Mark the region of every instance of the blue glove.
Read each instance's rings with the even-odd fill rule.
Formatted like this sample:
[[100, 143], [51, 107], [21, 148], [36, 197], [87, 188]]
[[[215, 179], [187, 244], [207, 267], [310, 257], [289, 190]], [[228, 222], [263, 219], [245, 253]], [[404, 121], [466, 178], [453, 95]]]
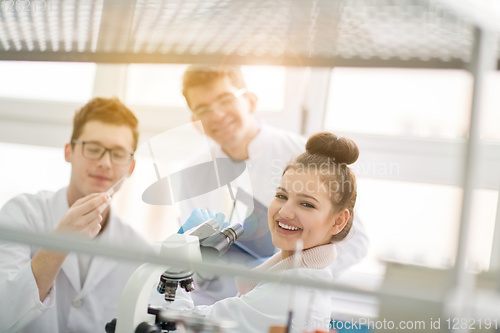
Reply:
[[190, 216], [186, 221], [181, 227], [177, 233], [182, 234], [187, 231], [193, 228], [198, 226], [211, 218], [215, 218], [219, 224], [219, 231], [229, 225], [229, 222], [225, 222], [225, 213], [216, 213], [213, 211], [208, 211], [205, 209], [195, 208], [192, 212]]

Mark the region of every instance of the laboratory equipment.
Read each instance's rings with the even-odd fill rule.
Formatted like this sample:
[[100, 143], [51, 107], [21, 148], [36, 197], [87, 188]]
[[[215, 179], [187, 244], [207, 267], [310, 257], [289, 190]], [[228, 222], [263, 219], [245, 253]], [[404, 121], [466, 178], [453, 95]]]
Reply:
[[150, 306], [147, 312], [155, 316], [155, 324], [142, 322], [136, 329], [135, 333], [143, 333], [162, 332], [159, 330], [175, 330], [177, 328], [181, 331], [189, 333], [193, 332], [214, 333], [222, 332], [226, 329], [238, 327], [238, 323], [232, 320], [209, 318], [184, 311], [167, 310]]
[[116, 193], [122, 185], [126, 178], [129, 177], [129, 174], [127, 173], [107, 191], [107, 193], [109, 196], [110, 197]]
[[[141, 332], [159, 332], [163, 329], [170, 328], [177, 322], [184, 326], [189, 333], [188, 328], [193, 329], [192, 332], [219, 332], [220, 327], [224, 326], [212, 324], [207, 326], [206, 330], [201, 330], [203, 318], [194, 319], [188, 316], [180, 318], [171, 316], [163, 310], [148, 307], [150, 295], [156, 281], [160, 280], [156, 288], [159, 293], [164, 294], [167, 302], [175, 301], [175, 294], [179, 286], [188, 292], [194, 289], [193, 277], [194, 271], [185, 267], [161, 266], [154, 264], [146, 263], [137, 269], [126, 284], [121, 296], [116, 321], [106, 324], [106, 332], [128, 333]], [[194, 261], [207, 260], [213, 260], [225, 252], [243, 233], [243, 228], [241, 224], [236, 224], [219, 231], [219, 225], [216, 219], [209, 220], [183, 234], [175, 234], [167, 238], [162, 244], [160, 254], [174, 255], [187, 263]]]

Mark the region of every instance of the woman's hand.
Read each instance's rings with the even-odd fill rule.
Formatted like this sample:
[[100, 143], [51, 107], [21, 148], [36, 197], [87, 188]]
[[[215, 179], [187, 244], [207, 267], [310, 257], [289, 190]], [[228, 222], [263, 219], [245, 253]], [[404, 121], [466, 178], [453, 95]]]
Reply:
[[181, 227], [177, 233], [182, 234], [187, 231], [193, 228], [198, 226], [208, 220], [212, 218], [216, 219], [219, 224], [219, 230], [221, 230], [229, 225], [229, 222], [225, 222], [225, 214], [220, 212], [216, 213], [213, 211], [209, 211], [206, 209], [195, 208], [192, 212], [190, 216], [186, 221]]

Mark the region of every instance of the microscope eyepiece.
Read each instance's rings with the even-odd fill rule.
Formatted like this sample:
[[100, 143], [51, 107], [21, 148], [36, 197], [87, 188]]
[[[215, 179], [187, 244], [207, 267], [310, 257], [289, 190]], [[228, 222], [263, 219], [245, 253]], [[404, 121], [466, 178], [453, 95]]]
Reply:
[[[219, 231], [214, 227], [218, 227], [218, 223], [214, 218], [191, 230], [187, 234], [199, 237], [201, 254], [203, 259], [214, 260], [227, 251], [232, 244], [243, 234], [244, 230], [242, 224], [236, 224]], [[162, 274], [156, 290], [161, 294], [164, 294], [166, 302], [173, 302], [175, 299], [175, 293], [179, 285], [188, 292], [195, 289], [193, 278], [193, 271], [172, 272], [166, 271]]]
[[242, 225], [238, 223], [234, 225], [226, 228], [222, 230], [222, 232], [228, 239], [230, 243], [229, 245], [232, 245], [237, 239], [243, 235], [244, 229]]
[[242, 235], [244, 230], [242, 224], [235, 224], [235, 225], [225, 228], [222, 232], [218, 232], [204, 240], [200, 243], [200, 247], [202, 255], [203, 260], [214, 260], [227, 251], [232, 244]]

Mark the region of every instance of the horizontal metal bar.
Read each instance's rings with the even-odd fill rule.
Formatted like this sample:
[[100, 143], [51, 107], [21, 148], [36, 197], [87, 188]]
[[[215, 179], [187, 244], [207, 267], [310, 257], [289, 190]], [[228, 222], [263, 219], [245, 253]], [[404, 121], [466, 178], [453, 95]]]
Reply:
[[[236, 277], [240, 276], [251, 279], [284, 283], [293, 285], [326, 290], [333, 290], [342, 292], [375, 297], [388, 296], [399, 296], [398, 291], [388, 290], [366, 290], [340, 284], [318, 281], [313, 279], [290, 276], [281, 276], [277, 274], [256, 271], [240, 266], [199, 261], [193, 260], [189, 262], [182, 261], [175, 256], [167, 254], [160, 255], [146, 249], [101, 245], [84, 239], [53, 234], [42, 234], [0, 227], [0, 239], [8, 241], [29, 244], [60, 252], [75, 252], [108, 257], [116, 259], [137, 262], [147, 262], [164, 265], [189, 268], [198, 272]], [[414, 292], [411, 298], [436, 302], [442, 301], [439, 295], [423, 295]]]
[[300, 286], [311, 287], [320, 289], [341, 291], [372, 296], [377, 296], [378, 292], [359, 289], [348, 286], [319, 281], [312, 279], [293, 277], [281, 277], [276, 274], [258, 272], [250, 269], [224, 264], [195, 261], [186, 262], [179, 259], [176, 256], [167, 254], [163, 255], [156, 254], [151, 251], [136, 248], [100, 245], [90, 241], [65, 235], [47, 234], [42, 234], [2, 227], [0, 227], [0, 239], [13, 242], [22, 243], [39, 246], [51, 250], [63, 252], [75, 252], [108, 257], [119, 260], [123, 260], [137, 262], [148, 262], [156, 264], [190, 268], [204, 273], [233, 276], [243, 276], [247, 278], [266, 281], [272, 281]]
[[246, 55], [248, 56], [216, 54], [200, 54], [196, 55], [171, 53], [165, 54], [155, 53], [151, 54], [143, 53], [120, 53], [112, 52], [108, 53], [100, 52], [39, 52], [17, 51], [5, 51], [0, 53], [0, 60], [35, 61], [55, 61], [109, 63], [155, 63], [188, 64], [194, 63], [203, 64], [248, 65], [259, 65], [327, 67], [370, 67], [393, 68], [467, 69], [468, 63], [459, 59], [453, 59], [449, 61], [444, 61], [440, 59], [431, 59], [426, 61], [416, 58], [405, 60], [397, 58], [384, 59], [376, 58], [366, 59], [355, 57], [348, 59], [340, 57], [325, 58], [317, 57], [284, 56], [280, 57]]

